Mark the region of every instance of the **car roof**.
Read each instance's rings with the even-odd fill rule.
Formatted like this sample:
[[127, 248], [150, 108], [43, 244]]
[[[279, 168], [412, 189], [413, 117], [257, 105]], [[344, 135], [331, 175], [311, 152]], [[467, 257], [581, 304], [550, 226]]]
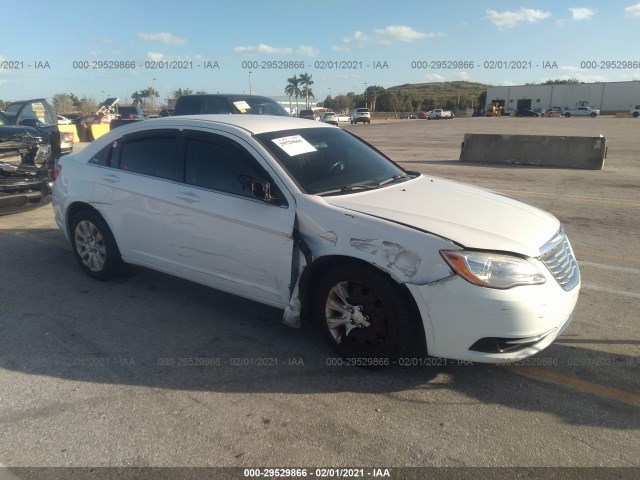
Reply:
[[329, 125], [292, 117], [261, 115], [219, 114], [200, 114], [148, 119], [128, 126], [119, 127], [118, 130], [126, 128], [130, 131], [138, 131], [153, 127], [157, 128], [198, 126], [202, 127], [220, 125], [236, 127], [244, 130], [251, 134], [257, 134], [274, 131], [309, 128], [336, 128]]

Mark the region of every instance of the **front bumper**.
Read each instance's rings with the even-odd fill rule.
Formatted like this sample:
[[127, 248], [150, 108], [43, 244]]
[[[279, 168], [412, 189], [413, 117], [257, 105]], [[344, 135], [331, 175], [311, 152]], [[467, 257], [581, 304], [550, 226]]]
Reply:
[[550, 274], [545, 274], [547, 281], [541, 285], [520, 286], [505, 290], [501, 290], [475, 286], [456, 275], [427, 285], [407, 285], [417, 304], [423, 320], [428, 352], [431, 356], [478, 362], [495, 363], [519, 360], [536, 354], [551, 344], [570, 324], [579, 293], [580, 283], [569, 291], [564, 291]]

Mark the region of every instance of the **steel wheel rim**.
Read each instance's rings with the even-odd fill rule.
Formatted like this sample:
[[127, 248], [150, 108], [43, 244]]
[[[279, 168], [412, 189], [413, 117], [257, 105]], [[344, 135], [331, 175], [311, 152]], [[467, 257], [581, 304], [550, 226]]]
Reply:
[[100, 272], [103, 268], [106, 262], [106, 248], [104, 239], [96, 226], [91, 222], [87, 220], [83, 220], [77, 224], [74, 234], [75, 245], [76, 251], [83, 265], [93, 272]]

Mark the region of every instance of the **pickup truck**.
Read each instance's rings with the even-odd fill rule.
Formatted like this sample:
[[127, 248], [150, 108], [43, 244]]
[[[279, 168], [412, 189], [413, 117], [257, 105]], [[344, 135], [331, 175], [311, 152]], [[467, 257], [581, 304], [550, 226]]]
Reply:
[[640, 115], [640, 105], [635, 105], [634, 107], [630, 109], [629, 114], [635, 118], [638, 118]]
[[11, 103], [5, 113], [0, 113], [0, 215], [18, 212], [34, 208], [49, 202], [55, 161], [62, 155], [60, 134], [54, 109], [45, 99], [34, 99]]
[[593, 118], [597, 117], [600, 113], [600, 110], [596, 109], [592, 109], [591, 107], [585, 106], [581, 106], [574, 109], [567, 109], [563, 111], [563, 115], [568, 118], [572, 116], [589, 116]]
[[428, 113], [427, 119], [430, 120], [449, 119], [453, 119], [454, 115], [452, 111], [441, 109], [434, 109]]

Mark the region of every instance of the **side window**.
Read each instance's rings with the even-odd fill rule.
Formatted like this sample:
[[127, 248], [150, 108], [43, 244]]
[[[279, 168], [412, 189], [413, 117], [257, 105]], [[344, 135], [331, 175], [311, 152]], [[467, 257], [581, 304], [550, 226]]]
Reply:
[[111, 166], [111, 159], [112, 151], [116, 142], [113, 142], [108, 145], [92, 156], [88, 163], [90, 164], [104, 166]]
[[238, 180], [241, 175], [270, 180], [266, 173], [253, 157], [241, 146], [223, 137], [209, 134], [194, 133], [186, 136], [185, 179], [185, 183], [228, 193], [246, 196], [251, 196], [244, 191]]
[[144, 137], [144, 136], [126, 139], [121, 145], [119, 168], [128, 171], [152, 176], [172, 180], [176, 178], [176, 168], [178, 164], [178, 138], [174, 135], [156, 135]]

